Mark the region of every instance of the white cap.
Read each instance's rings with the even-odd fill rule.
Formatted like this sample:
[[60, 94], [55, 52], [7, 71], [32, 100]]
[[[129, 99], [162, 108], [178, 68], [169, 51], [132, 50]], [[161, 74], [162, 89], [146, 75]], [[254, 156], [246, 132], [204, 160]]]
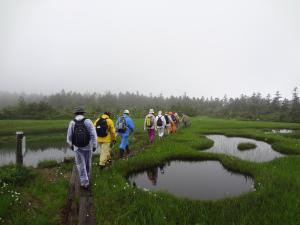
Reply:
[[123, 114], [129, 114], [129, 110], [125, 109], [127, 110], [124, 110]]
[[149, 114], [154, 114], [154, 110], [152, 109], [150, 109], [149, 112]]

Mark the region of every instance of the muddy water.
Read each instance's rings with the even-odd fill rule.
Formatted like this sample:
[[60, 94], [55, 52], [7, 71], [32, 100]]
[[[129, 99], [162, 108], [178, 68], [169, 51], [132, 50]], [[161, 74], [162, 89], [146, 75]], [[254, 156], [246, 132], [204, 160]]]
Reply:
[[216, 161], [172, 161], [162, 166], [149, 169], [133, 175], [129, 176], [128, 180], [130, 184], [145, 190], [160, 191], [165, 191], [179, 197], [183, 197], [191, 199], [204, 200], [214, 200], [237, 196], [254, 190], [254, 183], [253, 179], [247, 176], [231, 172], [224, 168], [220, 162]]
[[[241, 159], [246, 160], [257, 162], [263, 162], [270, 161], [276, 158], [280, 157], [284, 156], [283, 155], [277, 152], [272, 149], [271, 145], [265, 142], [259, 141], [252, 139], [236, 137], [227, 137], [223, 135], [207, 135], [206, 137], [214, 141], [214, 146], [209, 149], [205, 151], [217, 153], [222, 153], [235, 156]], [[237, 149], [238, 144], [243, 142], [247, 142], [252, 143], [257, 145], [258, 146], [254, 149], [249, 150], [245, 151], [241, 151]]]

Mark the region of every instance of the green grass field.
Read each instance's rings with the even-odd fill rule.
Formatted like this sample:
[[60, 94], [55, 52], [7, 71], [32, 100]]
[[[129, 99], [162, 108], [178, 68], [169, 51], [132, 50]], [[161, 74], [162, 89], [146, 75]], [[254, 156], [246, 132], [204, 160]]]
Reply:
[[[299, 211], [300, 201], [300, 139], [300, 124], [212, 119], [204, 117], [200, 118], [192, 118], [192, 127], [179, 129], [177, 134], [166, 138], [163, 142], [156, 142], [152, 145], [148, 145], [146, 134], [142, 129], [142, 119], [135, 120], [138, 131], [130, 138], [130, 147], [139, 154], [127, 160], [118, 160], [108, 170], [100, 170], [93, 164], [93, 181], [92, 188], [98, 224], [130, 224], [134, 225], [151, 224], [199, 224], [203, 225], [214, 224], [218, 225], [225, 224], [247, 225], [260, 224], [285, 224], [300, 224], [300, 215]], [[125, 177], [132, 172], [160, 164], [162, 162], [171, 159], [219, 160], [227, 169], [249, 175], [254, 178], [256, 191], [238, 197], [215, 201], [200, 201], [177, 198], [171, 194], [158, 192], [148, 192], [129, 186]], [[34, 175], [20, 184], [9, 184], [9, 190], [14, 190], [20, 193], [19, 204], [10, 207], [11, 203], [15, 201], [7, 191], [0, 191], [0, 224], [59, 224], [59, 216], [64, 205], [68, 187], [68, 174], [71, 168], [69, 164], [55, 167], [50, 163], [45, 163], [46, 168], [48, 164], [53, 168], [30, 169]], [[224, 134], [228, 136], [236, 136], [252, 138], [265, 141], [272, 144], [273, 148], [287, 155], [286, 157], [276, 159], [270, 162], [258, 163], [243, 161], [237, 158], [221, 154], [209, 153], [202, 150], [212, 146], [213, 142], [205, 138], [204, 134]], [[59, 132], [65, 133], [68, 121], [44, 121], [39, 121], [40, 125], [33, 125], [36, 121], [24, 122], [24, 127], [18, 127], [32, 136], [32, 141], [37, 143], [47, 140], [47, 134], [39, 139], [35, 139], [34, 135], [49, 128], [55, 135], [58, 128]], [[291, 134], [276, 134], [265, 132], [271, 129], [283, 129], [283, 128], [296, 130]], [[1, 180], [1, 187], [6, 173], [12, 167], [2, 167]], [[13, 132], [17, 128], [14, 121], [6, 121], [11, 124], [10, 128]], [[0, 130], [2, 137], [6, 137], [3, 125]], [[22, 210], [29, 202], [31, 203], [30, 210]], [[98, 157], [93, 157], [94, 163], [98, 162]], [[118, 151], [116, 145], [114, 152]], [[65, 139], [64, 134], [60, 134]]]

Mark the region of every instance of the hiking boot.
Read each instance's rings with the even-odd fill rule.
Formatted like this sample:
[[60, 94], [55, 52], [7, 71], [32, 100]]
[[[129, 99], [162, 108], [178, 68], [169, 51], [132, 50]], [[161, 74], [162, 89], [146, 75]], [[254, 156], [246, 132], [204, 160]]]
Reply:
[[131, 155], [131, 153], [129, 149], [127, 151], [126, 149], [126, 154], [129, 158]]
[[126, 156], [129, 157], [131, 156], [131, 152], [128, 145], [126, 147]]
[[105, 167], [105, 165], [99, 165], [101, 164], [98, 165], [100, 170], [103, 170]]
[[84, 186], [80, 186], [81, 191], [82, 190], [86, 190], [84, 191], [90, 190], [90, 185], [82, 185]]
[[119, 158], [123, 158], [124, 156], [124, 151], [125, 150], [121, 149], [119, 151]]

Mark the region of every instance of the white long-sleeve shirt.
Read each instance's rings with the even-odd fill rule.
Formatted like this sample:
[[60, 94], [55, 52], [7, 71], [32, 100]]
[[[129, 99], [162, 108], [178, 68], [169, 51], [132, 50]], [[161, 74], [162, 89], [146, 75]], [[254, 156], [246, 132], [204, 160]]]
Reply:
[[[166, 126], [166, 122], [164, 116], [163, 115], [159, 115], [155, 117], [155, 127], [158, 128], [164, 128]], [[162, 126], [157, 126], [157, 122], [160, 117], [162, 121]]]

